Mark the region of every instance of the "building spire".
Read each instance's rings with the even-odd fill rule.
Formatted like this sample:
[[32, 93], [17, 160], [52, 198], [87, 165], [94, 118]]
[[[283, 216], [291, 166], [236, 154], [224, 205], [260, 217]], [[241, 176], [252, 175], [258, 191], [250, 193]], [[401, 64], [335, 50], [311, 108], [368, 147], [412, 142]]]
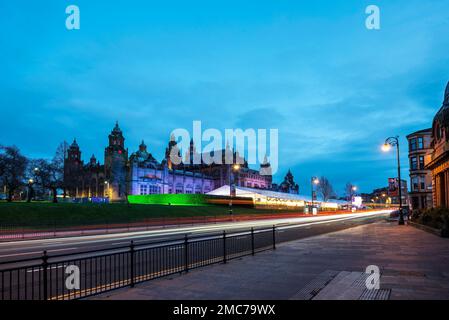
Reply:
[[71, 147], [76, 148], [78, 148], [79, 147], [77, 143], [76, 138], [74, 138], [73, 143], [72, 141]]
[[121, 132], [121, 129], [120, 129], [118, 121], [116, 121], [115, 128], [114, 126], [113, 132]]
[[143, 152], [144, 151], [146, 151], [147, 147], [144, 142], [144, 141], [143, 139], [139, 147], [139, 150]]

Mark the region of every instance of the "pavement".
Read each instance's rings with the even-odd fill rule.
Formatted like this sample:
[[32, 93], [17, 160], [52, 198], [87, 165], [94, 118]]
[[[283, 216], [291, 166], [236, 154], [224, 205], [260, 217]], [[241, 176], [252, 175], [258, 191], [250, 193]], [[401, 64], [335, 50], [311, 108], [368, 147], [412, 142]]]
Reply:
[[394, 222], [383, 221], [290, 242], [279, 244], [277, 249], [230, 261], [226, 264], [219, 264], [193, 270], [186, 274], [171, 276], [138, 284], [133, 288], [124, 288], [89, 298], [99, 300], [167, 300], [174, 299], [196, 300], [215, 299], [220, 300], [269, 299], [292, 300], [311, 299], [361, 299], [371, 296], [365, 292], [362, 296], [364, 282], [360, 280], [368, 266], [378, 266], [381, 272], [378, 297], [385, 299], [449, 299], [449, 239], [441, 238], [410, 226], [399, 226]]

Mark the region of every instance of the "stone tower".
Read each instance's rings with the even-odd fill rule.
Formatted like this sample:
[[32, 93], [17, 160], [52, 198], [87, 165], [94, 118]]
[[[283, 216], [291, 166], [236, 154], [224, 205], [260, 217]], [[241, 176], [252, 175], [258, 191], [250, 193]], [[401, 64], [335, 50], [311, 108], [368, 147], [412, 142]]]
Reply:
[[82, 177], [83, 163], [81, 160], [81, 152], [76, 140], [75, 138], [74, 140], [67, 150], [67, 154], [64, 160], [64, 183], [66, 188], [65, 192], [70, 196], [74, 197], [79, 196], [77, 188], [78, 188], [79, 182]]
[[128, 157], [128, 150], [125, 148], [124, 143], [125, 139], [117, 121], [116, 124], [109, 136], [109, 144], [105, 149], [105, 189], [111, 200], [123, 200], [127, 194], [127, 179]]

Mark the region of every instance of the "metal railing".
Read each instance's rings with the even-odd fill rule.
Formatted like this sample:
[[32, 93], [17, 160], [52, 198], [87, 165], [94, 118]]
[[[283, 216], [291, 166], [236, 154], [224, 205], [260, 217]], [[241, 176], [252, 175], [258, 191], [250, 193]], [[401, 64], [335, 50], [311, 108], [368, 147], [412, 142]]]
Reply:
[[[247, 231], [234, 233], [224, 233], [217, 235], [207, 235], [192, 237], [187, 235], [179, 239], [135, 245], [132, 240], [129, 245], [105, 250], [98, 250], [49, 256], [45, 250], [41, 257], [4, 262], [0, 263], [0, 300], [69, 300], [82, 298], [128, 286], [132, 287], [137, 283], [154, 279], [169, 275], [186, 272], [193, 269], [217, 263], [225, 263], [230, 260], [276, 247], [276, 226], [269, 229], [252, 229]], [[72, 274], [73, 266], [79, 271], [79, 280], [77, 288], [69, 289], [67, 282]]]

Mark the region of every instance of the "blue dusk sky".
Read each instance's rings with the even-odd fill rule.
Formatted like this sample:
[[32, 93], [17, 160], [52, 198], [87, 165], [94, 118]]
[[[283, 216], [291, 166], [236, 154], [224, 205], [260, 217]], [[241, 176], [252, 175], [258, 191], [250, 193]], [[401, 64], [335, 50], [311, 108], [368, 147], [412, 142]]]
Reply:
[[[0, 5], [0, 105], [1, 117], [0, 144], [16, 144], [29, 157], [51, 157], [60, 141], [77, 139], [85, 161], [94, 153], [101, 162], [109, 133], [117, 119], [126, 137], [126, 145], [132, 153], [143, 138], [154, 156], [161, 160], [171, 131], [177, 128], [191, 129], [193, 120], [201, 120], [204, 128], [279, 129], [279, 171], [274, 180], [280, 181], [290, 167], [300, 185], [301, 193], [308, 193], [310, 176], [327, 176], [340, 193], [347, 182], [352, 182], [365, 192], [387, 185], [387, 178], [395, 176], [395, 154], [381, 154], [379, 146], [387, 136], [401, 135], [403, 174], [408, 180], [408, 162], [405, 135], [430, 126], [434, 115], [441, 105], [445, 87], [449, 79], [449, 1], [397, 0], [393, 1], [329, 0], [253, 0], [165, 1], [9, 0], [1, 0]], [[72, 3], [80, 7], [81, 30], [68, 31], [65, 26], [65, 8]], [[367, 30], [365, 8], [371, 4], [379, 6], [381, 13], [381, 30]]]

